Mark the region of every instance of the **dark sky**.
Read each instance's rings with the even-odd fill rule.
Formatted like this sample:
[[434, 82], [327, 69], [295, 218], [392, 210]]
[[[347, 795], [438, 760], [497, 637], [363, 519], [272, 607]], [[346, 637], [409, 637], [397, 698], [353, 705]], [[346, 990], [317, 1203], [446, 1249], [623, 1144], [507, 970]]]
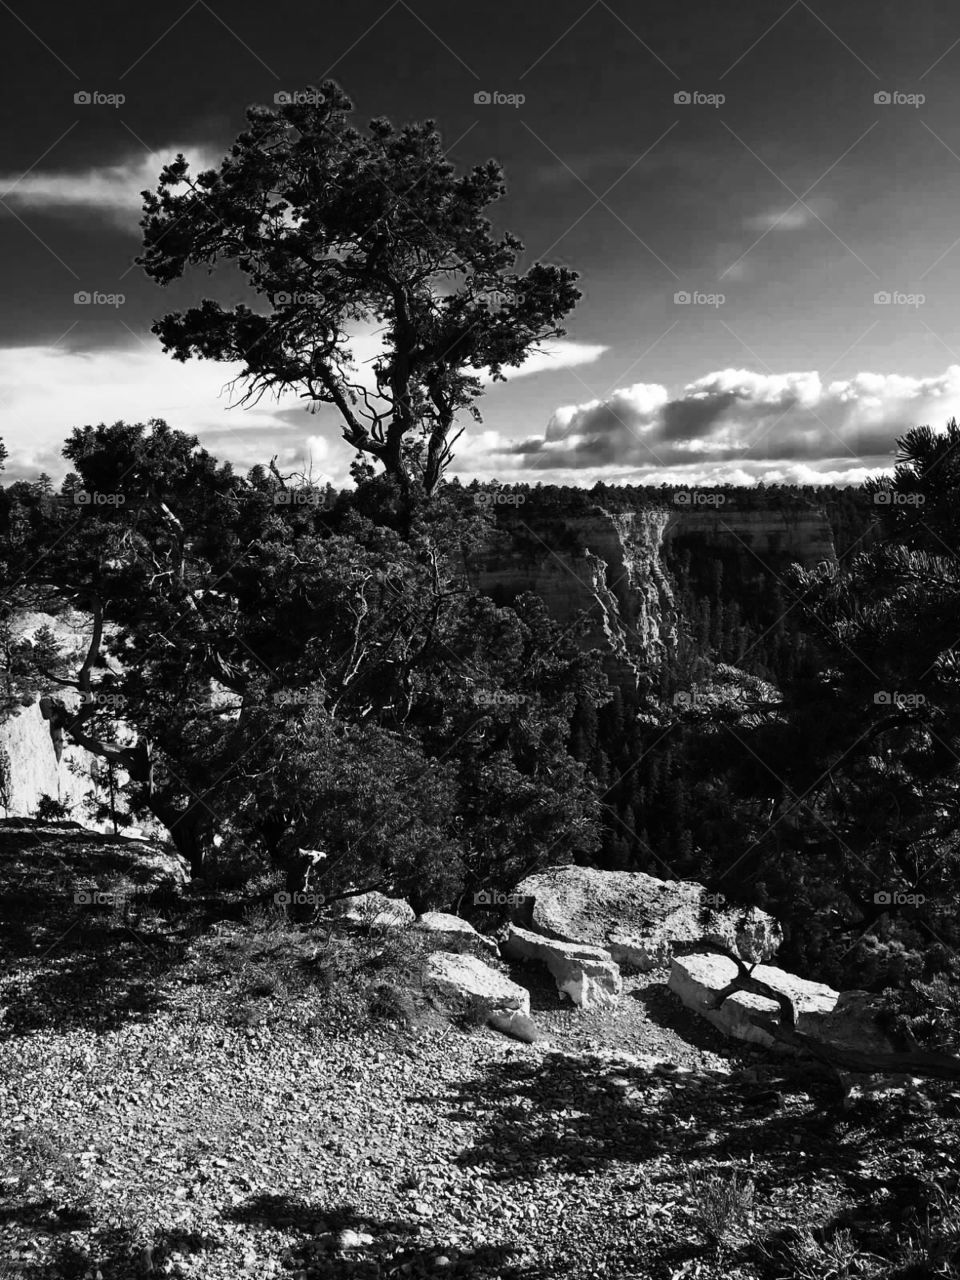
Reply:
[[[317, 5], [241, 0], [134, 6], [109, 0], [35, 7], [0, 2], [2, 159], [0, 163], [0, 251], [5, 289], [0, 335], [1, 429], [21, 474], [60, 470], [58, 446], [71, 427], [91, 421], [160, 417], [199, 434], [215, 452], [246, 464], [278, 453], [287, 462], [309, 453], [322, 473], [342, 478], [348, 459], [331, 418], [287, 406], [227, 410], [218, 393], [232, 370], [200, 363], [173, 365], [148, 330], [154, 317], [216, 289], [222, 299], [242, 296], [235, 281], [198, 277], [162, 292], [130, 265], [138, 249], [139, 195], [178, 148], [202, 165], [216, 162], [243, 125], [243, 108], [332, 75], [355, 100], [359, 124], [375, 116], [436, 119], [458, 165], [496, 157], [506, 169], [509, 192], [494, 219], [523, 238], [529, 257], [576, 267], [584, 297], [568, 326], [568, 339], [483, 399], [485, 423], [459, 454], [463, 474], [590, 483], [595, 479], [854, 479], [888, 465], [895, 436], [917, 421], [941, 425], [960, 403], [960, 203], [960, 10], [952, 0], [856, 0], [648, 3], [448, 4], [433, 0]], [[525, 96], [522, 105], [475, 103], [478, 91]], [[124, 296], [122, 303], [75, 304], [78, 291]], [[74, 102], [79, 91], [124, 97], [122, 104]]]

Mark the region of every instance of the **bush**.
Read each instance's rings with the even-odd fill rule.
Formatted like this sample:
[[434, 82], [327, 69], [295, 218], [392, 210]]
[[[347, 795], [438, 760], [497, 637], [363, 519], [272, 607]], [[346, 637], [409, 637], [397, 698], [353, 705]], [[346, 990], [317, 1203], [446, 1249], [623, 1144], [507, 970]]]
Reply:
[[753, 1203], [754, 1187], [752, 1179], [743, 1177], [735, 1169], [727, 1178], [717, 1174], [703, 1174], [687, 1173], [694, 1217], [701, 1232], [712, 1245], [719, 1248], [731, 1243], [741, 1232]]

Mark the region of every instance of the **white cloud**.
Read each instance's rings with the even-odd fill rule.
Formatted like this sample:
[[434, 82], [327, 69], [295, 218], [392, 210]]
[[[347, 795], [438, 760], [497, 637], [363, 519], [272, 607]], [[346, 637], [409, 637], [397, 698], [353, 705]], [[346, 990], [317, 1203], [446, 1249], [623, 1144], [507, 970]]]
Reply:
[[819, 197], [802, 203], [798, 202], [768, 209], [743, 219], [743, 225], [746, 229], [765, 233], [773, 231], [786, 232], [803, 230], [809, 227], [823, 226], [823, 221], [832, 216], [837, 206], [835, 200]]
[[[306, 401], [289, 392], [279, 400], [266, 395], [256, 407], [233, 407], [242, 388], [231, 389], [228, 384], [240, 374], [240, 365], [199, 360], [175, 362], [150, 341], [131, 349], [79, 352], [60, 347], [0, 348], [0, 405], [6, 425], [3, 434], [11, 455], [5, 477], [33, 477], [45, 470], [57, 479], [66, 472], [59, 451], [73, 427], [121, 420], [135, 422], [164, 417], [171, 426], [195, 434], [213, 454], [244, 469], [277, 455], [278, 465], [290, 467], [313, 464], [316, 473], [323, 466], [323, 480], [347, 481], [351, 453], [341, 441], [333, 410], [325, 409], [323, 418], [307, 415]], [[534, 355], [522, 368], [512, 371], [514, 377], [562, 369], [597, 359], [605, 347], [571, 342], [554, 342], [545, 356]], [[358, 363], [375, 355], [380, 342], [372, 332], [361, 333], [352, 345]]]
[[115, 164], [94, 166], [78, 171], [30, 172], [25, 175], [0, 174], [0, 195], [10, 207], [73, 215], [82, 210], [100, 211], [115, 224], [132, 233], [137, 233], [142, 210], [142, 189], [156, 189], [161, 169], [181, 151], [191, 164], [190, 173], [195, 173], [218, 165], [222, 156], [208, 145], [171, 144], [155, 152], [141, 151], [133, 152]]
[[660, 384], [640, 384], [616, 390], [606, 398], [557, 408], [543, 434], [518, 441], [487, 436], [480, 448], [471, 440], [458, 459], [460, 474], [468, 474], [471, 462], [480, 474], [504, 479], [590, 484], [599, 479], [657, 483], [767, 482], [857, 482], [890, 466], [896, 438], [913, 426], [928, 423], [936, 428], [960, 412], [960, 366], [951, 366], [941, 374], [926, 378], [868, 373], [824, 385], [816, 370], [762, 375], [749, 370], [725, 369], [705, 375], [672, 394]]

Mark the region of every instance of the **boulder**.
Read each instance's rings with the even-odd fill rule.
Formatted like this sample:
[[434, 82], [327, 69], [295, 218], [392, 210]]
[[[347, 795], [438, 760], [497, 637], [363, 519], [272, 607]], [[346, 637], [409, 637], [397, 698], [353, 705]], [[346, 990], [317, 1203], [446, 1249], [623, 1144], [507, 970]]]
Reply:
[[186, 859], [172, 848], [164, 848], [145, 842], [131, 845], [134, 871], [133, 878], [140, 884], [153, 888], [172, 886], [179, 887], [187, 885], [190, 881], [190, 867]]
[[516, 886], [513, 922], [560, 940], [604, 949], [616, 963], [645, 971], [669, 963], [677, 944], [707, 942], [727, 947], [749, 961], [763, 961], [774, 955], [782, 940], [781, 928], [770, 915], [755, 907], [743, 908], [723, 906], [697, 882], [660, 880], [641, 872], [606, 871], [578, 866], [558, 866], [530, 876]]
[[545, 965], [555, 979], [558, 990], [569, 997], [575, 1005], [588, 1009], [613, 1004], [618, 1000], [623, 986], [619, 968], [612, 959], [609, 952], [599, 948], [547, 938], [511, 924], [502, 946], [504, 956], [512, 959], [536, 961]]
[[499, 948], [494, 940], [481, 934], [467, 921], [453, 914], [441, 912], [425, 912], [416, 918], [413, 926], [416, 930], [426, 932], [435, 936], [438, 944], [450, 948], [460, 943], [467, 949], [479, 951], [495, 961], [499, 956]]
[[492, 1013], [488, 1019], [488, 1025], [506, 1035], [526, 1043], [534, 1043], [543, 1040], [543, 1036], [530, 1016], [520, 1010], [507, 1013]]
[[529, 992], [473, 955], [438, 951], [428, 956], [424, 969], [423, 986], [424, 990], [435, 994], [444, 1005], [456, 1007], [472, 1003], [489, 1015], [509, 1014], [516, 1011], [529, 1016], [530, 1010]]
[[331, 905], [333, 915], [339, 920], [359, 924], [384, 927], [399, 927], [412, 923], [415, 918], [415, 912], [404, 899], [391, 898], [374, 890], [347, 898], [335, 900]]
[[[861, 991], [839, 992], [824, 984], [803, 979], [773, 966], [756, 965], [751, 976], [790, 998], [797, 1013], [796, 1030], [824, 1043], [867, 1051], [889, 1052], [892, 1046], [878, 1023], [880, 998]], [[685, 1006], [700, 1014], [726, 1035], [763, 1046], [784, 1048], [771, 1033], [780, 1021], [780, 1007], [772, 998], [741, 990], [728, 996], [718, 1008], [714, 1004], [715, 998], [736, 976], [736, 967], [732, 960], [716, 954], [705, 953], [673, 958], [668, 986], [679, 996]]]

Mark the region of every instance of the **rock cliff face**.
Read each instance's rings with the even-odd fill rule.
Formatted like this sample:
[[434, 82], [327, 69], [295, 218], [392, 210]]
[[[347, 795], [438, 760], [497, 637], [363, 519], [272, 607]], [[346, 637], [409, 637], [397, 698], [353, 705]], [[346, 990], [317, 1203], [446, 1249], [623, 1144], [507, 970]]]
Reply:
[[[0, 718], [0, 776], [3, 780], [0, 809], [5, 817], [33, 817], [44, 795], [65, 805], [72, 819], [93, 830], [112, 831], [112, 824], [92, 817], [92, 804], [109, 799], [103, 762], [85, 749], [70, 743], [62, 732], [56, 733], [44, 713], [44, 694], [54, 694], [69, 707], [79, 707], [79, 694], [52, 684], [39, 692], [30, 694]], [[11, 619], [14, 637], [33, 639], [41, 626], [51, 630], [65, 656], [78, 663], [89, 642], [89, 620], [85, 615], [68, 611], [58, 616], [25, 610]], [[127, 776], [118, 769], [114, 785], [118, 787]]]
[[664, 541], [697, 540], [716, 548], [735, 552], [747, 562], [766, 563], [774, 567], [794, 562], [811, 568], [823, 560], [834, 561], [835, 551], [832, 530], [825, 512], [812, 508], [753, 510], [740, 510], [727, 506], [712, 508], [683, 506], [670, 514], [664, 532]]
[[670, 513], [662, 510], [612, 512], [598, 506], [581, 513], [526, 521], [522, 513], [493, 529], [487, 546], [472, 558], [467, 570], [474, 587], [506, 604], [525, 591], [542, 597], [550, 613], [562, 625], [571, 623], [578, 613], [587, 610], [590, 625], [582, 640], [585, 648], [601, 648], [607, 656], [607, 670], [611, 681], [636, 686], [640, 662], [659, 660], [675, 636], [675, 603], [659, 554]]
[[677, 610], [663, 560], [663, 548], [672, 541], [696, 541], [737, 553], [747, 566], [781, 568], [794, 561], [807, 567], [836, 558], [827, 514], [815, 509], [751, 511], [694, 507], [615, 510], [596, 505], [581, 511], [543, 515], [520, 508], [500, 513], [485, 546], [469, 559], [467, 570], [472, 585], [504, 604], [526, 591], [542, 597], [551, 615], [563, 625], [585, 610], [590, 620], [582, 641], [584, 648], [601, 648], [610, 683], [635, 689], [641, 667], [657, 666], [677, 639]]

